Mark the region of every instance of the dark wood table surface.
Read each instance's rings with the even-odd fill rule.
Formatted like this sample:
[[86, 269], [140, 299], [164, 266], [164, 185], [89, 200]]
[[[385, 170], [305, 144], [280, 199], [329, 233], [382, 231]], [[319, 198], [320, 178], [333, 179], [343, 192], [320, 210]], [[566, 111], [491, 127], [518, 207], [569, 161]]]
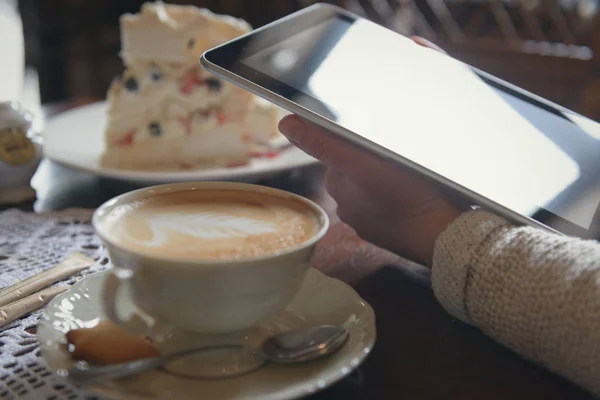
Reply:
[[[592, 397], [567, 381], [527, 361], [496, 343], [476, 329], [456, 320], [444, 311], [436, 301], [431, 288], [428, 270], [361, 241], [350, 229], [335, 218], [335, 204], [323, 189], [323, 167], [316, 166], [289, 173], [275, 179], [258, 183], [296, 192], [314, 200], [326, 209], [333, 219], [332, 228], [320, 246], [313, 266], [332, 276], [350, 283], [375, 310], [377, 321], [377, 342], [371, 354], [358, 370], [342, 381], [310, 398], [316, 399], [482, 399], [583, 399]], [[17, 206], [41, 212], [76, 207], [94, 208], [113, 196], [135, 188], [131, 185], [68, 169], [44, 159], [32, 183], [38, 194], [36, 202]], [[88, 102], [84, 100], [45, 107], [48, 116]]]

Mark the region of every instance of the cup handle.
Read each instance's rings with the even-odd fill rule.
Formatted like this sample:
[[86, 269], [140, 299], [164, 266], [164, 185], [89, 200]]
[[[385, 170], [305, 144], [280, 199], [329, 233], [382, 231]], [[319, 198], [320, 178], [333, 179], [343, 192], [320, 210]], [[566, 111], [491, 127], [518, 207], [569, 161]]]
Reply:
[[170, 334], [174, 329], [170, 324], [160, 321], [138, 309], [127, 320], [120, 315], [117, 305], [117, 299], [119, 291], [122, 287], [128, 285], [135, 275], [134, 271], [128, 269], [112, 268], [108, 273], [105, 279], [102, 299], [104, 311], [108, 318], [113, 322], [129, 333], [147, 336], [158, 341], [162, 340]]
[[121, 318], [117, 309], [117, 298], [120, 287], [128, 282], [133, 275], [133, 271], [129, 270], [116, 269], [112, 268], [108, 273], [105, 279], [102, 298], [104, 310], [108, 318], [113, 322], [123, 327], [127, 326], [129, 321]]
[[[129, 333], [143, 335], [153, 337], [159, 337], [166, 328], [163, 326], [155, 326], [157, 321], [141, 311], [136, 311], [129, 319], [125, 319], [120, 316], [117, 305], [117, 300], [119, 289], [123, 286], [128, 285], [130, 280], [134, 277], [135, 272], [125, 269], [112, 268], [107, 275], [105, 280], [103, 292], [103, 305], [105, 313], [110, 320]], [[152, 323], [145, 320], [152, 319]]]

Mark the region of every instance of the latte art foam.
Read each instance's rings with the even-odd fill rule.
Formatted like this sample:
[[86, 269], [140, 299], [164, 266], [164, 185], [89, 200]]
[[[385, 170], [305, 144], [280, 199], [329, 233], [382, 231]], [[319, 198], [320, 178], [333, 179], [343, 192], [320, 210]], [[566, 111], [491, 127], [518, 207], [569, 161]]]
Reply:
[[299, 245], [314, 236], [320, 228], [320, 224], [314, 211], [307, 206], [293, 199], [288, 200], [271, 195], [249, 192], [220, 190], [216, 191], [189, 191], [158, 195], [145, 200], [117, 207], [109, 214], [103, 223], [109, 235], [118, 243], [132, 250], [155, 256], [184, 259], [229, 259], [253, 257], [276, 252]]
[[272, 223], [257, 220], [250, 218], [207, 212], [200, 212], [192, 215], [181, 212], [173, 212], [160, 215], [151, 215], [145, 216], [146, 221], [151, 231], [151, 239], [147, 241], [141, 241], [141, 244], [148, 247], [156, 247], [168, 244], [170, 232], [189, 235], [198, 239], [210, 240], [221, 239], [231, 239], [237, 237], [245, 237], [277, 232], [277, 227]]

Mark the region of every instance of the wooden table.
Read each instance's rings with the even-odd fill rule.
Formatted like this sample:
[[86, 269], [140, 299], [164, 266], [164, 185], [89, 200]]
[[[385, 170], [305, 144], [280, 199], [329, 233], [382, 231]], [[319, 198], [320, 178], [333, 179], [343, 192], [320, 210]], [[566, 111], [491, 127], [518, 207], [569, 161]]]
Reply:
[[[326, 209], [334, 221], [316, 256], [314, 266], [330, 275], [352, 284], [363, 298], [371, 304], [376, 313], [378, 336], [373, 352], [359, 369], [341, 382], [311, 397], [317, 399], [526, 399], [586, 399], [592, 397], [572, 384], [525, 360], [491, 340], [476, 329], [454, 319], [444, 311], [436, 301], [431, 290], [428, 270], [363, 242], [354, 235], [353, 231], [335, 219], [335, 204], [325, 192], [322, 184], [323, 168], [318, 166], [298, 171], [261, 183], [298, 193], [314, 200]], [[67, 169], [44, 160], [34, 178], [33, 184], [38, 193], [38, 200], [33, 204], [23, 204], [21, 208], [33, 208], [39, 212], [76, 207], [93, 208], [115, 195], [135, 188], [130, 185]], [[50, 114], [73, 107], [79, 102], [46, 108]]]

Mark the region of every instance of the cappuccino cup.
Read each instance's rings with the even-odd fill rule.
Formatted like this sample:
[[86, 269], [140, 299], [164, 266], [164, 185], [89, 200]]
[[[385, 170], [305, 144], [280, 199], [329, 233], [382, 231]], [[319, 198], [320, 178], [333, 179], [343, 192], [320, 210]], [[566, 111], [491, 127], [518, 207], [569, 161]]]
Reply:
[[310, 265], [315, 246], [327, 231], [329, 222], [326, 213], [314, 203], [298, 195], [267, 187], [238, 183], [216, 182], [167, 184], [133, 191], [114, 198], [97, 209], [92, 219], [94, 227], [108, 250], [113, 266], [106, 279], [103, 295], [103, 302], [106, 316], [126, 330], [148, 334], [149, 326], [141, 327], [124, 316], [119, 307], [121, 288], [126, 286], [131, 302], [154, 323], [198, 334], [221, 334], [239, 332], [251, 328], [286, 307], [295, 296]]

